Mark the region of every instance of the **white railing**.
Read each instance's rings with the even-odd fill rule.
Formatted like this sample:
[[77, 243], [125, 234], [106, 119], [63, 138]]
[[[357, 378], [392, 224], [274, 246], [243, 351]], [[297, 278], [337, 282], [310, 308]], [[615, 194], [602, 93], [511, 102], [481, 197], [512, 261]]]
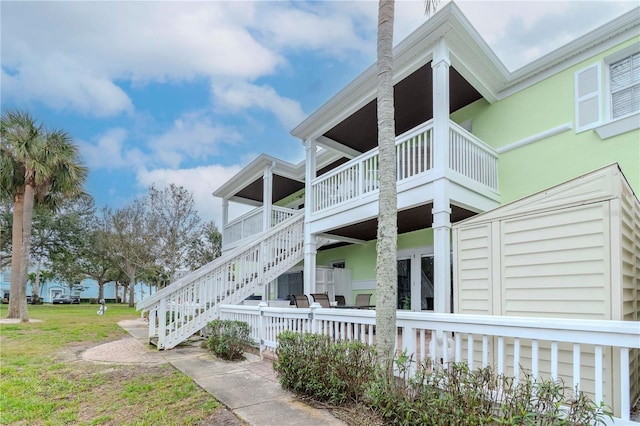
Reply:
[[302, 260], [304, 235], [303, 230], [304, 218], [302, 210], [270, 230], [250, 245], [233, 250], [205, 266], [189, 274], [138, 303], [137, 310], [149, 311], [149, 339], [158, 338], [157, 345], [159, 349], [170, 349], [200, 330], [210, 321], [216, 318], [220, 304], [237, 304]]
[[263, 231], [263, 206], [250, 211], [230, 222], [224, 227], [224, 241], [225, 245], [233, 243], [244, 239], [252, 235], [258, 234]]
[[[226, 247], [231, 244], [256, 235], [264, 231], [263, 227], [264, 221], [264, 207], [260, 207], [250, 211], [228, 223], [224, 228], [224, 237], [223, 242]], [[296, 210], [275, 206], [271, 206], [271, 228], [287, 219], [295, 214]]]
[[[425, 313], [397, 311], [397, 351], [405, 350], [417, 360], [423, 360], [429, 357], [436, 362], [465, 362], [474, 367], [493, 365], [498, 373], [512, 376], [519, 380], [526, 380], [525, 372], [536, 378], [562, 379], [569, 389], [579, 389], [590, 395], [595, 402], [603, 401], [614, 409], [618, 424], [630, 418], [630, 361], [638, 356], [640, 345], [640, 328], [637, 322], [623, 321], [556, 319]], [[236, 319], [248, 322], [251, 326], [252, 339], [263, 348], [276, 349], [277, 334], [286, 330], [324, 334], [336, 339], [356, 340], [371, 344], [375, 343], [375, 310], [325, 309], [313, 306], [306, 309], [272, 308], [264, 306], [234, 306], [222, 305], [219, 316], [224, 319]]]
[[271, 227], [273, 227], [293, 216], [297, 211], [292, 209], [276, 206], [272, 206], [271, 211], [272, 211], [271, 218]]
[[[376, 147], [312, 181], [313, 200], [312, 213], [317, 212], [370, 195], [378, 190], [378, 159], [379, 151]], [[449, 168], [474, 182], [486, 186], [495, 192], [498, 188], [498, 155], [495, 150], [450, 120], [449, 145]], [[426, 174], [434, 169], [434, 151], [436, 142], [433, 137], [433, 120], [428, 121], [396, 138], [396, 167], [398, 183], [414, 177]]]
[[450, 122], [449, 134], [449, 168], [475, 181], [483, 184], [494, 190], [498, 191], [498, 154], [494, 149], [455, 123]]

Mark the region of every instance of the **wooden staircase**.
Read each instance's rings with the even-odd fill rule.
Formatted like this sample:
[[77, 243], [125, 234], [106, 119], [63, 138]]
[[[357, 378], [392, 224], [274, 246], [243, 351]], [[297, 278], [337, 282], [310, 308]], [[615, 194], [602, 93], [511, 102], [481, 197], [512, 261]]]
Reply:
[[210, 263], [183, 277], [137, 304], [137, 309], [149, 313], [149, 341], [160, 349], [171, 349], [199, 331], [209, 322], [218, 317], [218, 308], [220, 304], [238, 304], [302, 260], [303, 256], [304, 228], [304, 212], [300, 211], [288, 219], [260, 235], [251, 244], [236, 248]]

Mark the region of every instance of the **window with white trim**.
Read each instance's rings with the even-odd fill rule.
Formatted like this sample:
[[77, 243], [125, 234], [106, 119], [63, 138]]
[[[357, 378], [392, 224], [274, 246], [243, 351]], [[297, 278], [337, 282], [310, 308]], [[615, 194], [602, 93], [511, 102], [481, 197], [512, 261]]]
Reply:
[[640, 111], [640, 52], [639, 52], [609, 65], [609, 76], [611, 99], [611, 118], [614, 119], [625, 116]]
[[635, 43], [606, 57], [599, 61], [575, 72], [575, 129], [577, 133], [592, 129], [603, 139], [615, 136], [640, 128], [640, 43]]

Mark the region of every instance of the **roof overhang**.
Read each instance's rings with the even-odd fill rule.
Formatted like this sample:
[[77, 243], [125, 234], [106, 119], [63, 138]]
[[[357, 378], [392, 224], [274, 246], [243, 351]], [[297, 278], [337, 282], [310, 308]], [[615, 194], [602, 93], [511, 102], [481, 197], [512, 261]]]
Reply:
[[[497, 99], [497, 92], [495, 88], [500, 86], [508, 71], [495, 55], [455, 4], [450, 2], [394, 48], [394, 85], [429, 63], [432, 59], [435, 45], [441, 38], [445, 39], [451, 51], [450, 58], [454, 67], [482, 96], [491, 101]], [[364, 107], [376, 98], [376, 81], [377, 69], [375, 63], [290, 132], [293, 136], [303, 140], [310, 138], [316, 139]]]
[[[394, 86], [431, 61], [436, 43], [443, 37], [449, 49], [451, 65], [487, 102], [495, 102], [536, 83], [579, 62], [608, 49], [623, 41], [637, 36], [640, 25], [640, 7], [635, 9], [517, 70], [510, 72], [495, 54], [463, 14], [454, 2], [450, 2], [401, 42], [394, 49]], [[373, 64], [344, 88], [292, 130], [290, 134], [299, 139], [317, 139], [367, 106], [376, 99], [376, 85], [377, 67]]]
[[[262, 181], [266, 170], [270, 168], [274, 178], [273, 202], [277, 201], [296, 192], [304, 187], [305, 165], [304, 161], [295, 165], [267, 154], [261, 154], [215, 191], [212, 196], [251, 205], [262, 205], [263, 198], [262, 189]], [[344, 161], [338, 152], [330, 150], [322, 150], [317, 153], [317, 169], [319, 173], [335, 162]]]

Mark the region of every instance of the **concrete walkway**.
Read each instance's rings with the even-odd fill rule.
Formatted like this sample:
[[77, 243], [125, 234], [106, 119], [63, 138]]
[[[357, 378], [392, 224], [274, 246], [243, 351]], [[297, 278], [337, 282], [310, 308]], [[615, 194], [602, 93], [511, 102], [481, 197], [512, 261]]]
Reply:
[[121, 321], [117, 324], [127, 331], [132, 337], [94, 347], [84, 352], [82, 358], [89, 361], [111, 363], [169, 363], [192, 379], [229, 409], [240, 419], [250, 425], [311, 425], [342, 425], [346, 424], [331, 415], [327, 410], [316, 409], [300, 402], [290, 393], [281, 388], [269, 360], [262, 360], [259, 356], [248, 354], [246, 360], [241, 362], [229, 362], [218, 360], [200, 346], [200, 342], [190, 345], [185, 345], [166, 351], [158, 351], [148, 345], [148, 324], [141, 319]]

